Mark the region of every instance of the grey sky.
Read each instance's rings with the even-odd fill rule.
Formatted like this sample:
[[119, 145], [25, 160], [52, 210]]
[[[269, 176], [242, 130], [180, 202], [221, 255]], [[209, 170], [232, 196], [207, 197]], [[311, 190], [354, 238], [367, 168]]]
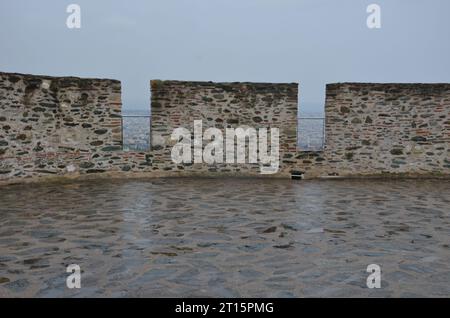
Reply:
[[[300, 107], [304, 106], [311, 110], [322, 110], [326, 83], [348, 81], [381, 82], [450, 82], [450, 0], [184, 0], [73, 0], [69, 1], [59, 0], [0, 0], [0, 71], [53, 75], [113, 78], [122, 80], [124, 108], [149, 108], [149, 79], [279, 82], [300, 82]], [[82, 28], [77, 31], [66, 28], [66, 6], [72, 3], [80, 4], [82, 11]], [[382, 11], [382, 28], [377, 30], [366, 28], [366, 7], [372, 3], [380, 4]]]

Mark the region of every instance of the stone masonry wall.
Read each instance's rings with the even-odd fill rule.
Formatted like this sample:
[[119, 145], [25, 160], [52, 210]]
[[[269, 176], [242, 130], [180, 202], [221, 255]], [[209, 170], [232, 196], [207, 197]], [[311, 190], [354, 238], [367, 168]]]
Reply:
[[383, 84], [342, 83], [327, 85], [325, 110], [326, 116], [326, 145], [324, 153], [319, 156], [324, 159], [319, 165], [315, 165], [311, 170], [317, 175], [354, 176], [359, 175], [433, 175], [437, 176], [450, 175], [450, 84]]
[[170, 135], [174, 129], [181, 126], [191, 129], [194, 119], [202, 119], [204, 130], [210, 127], [239, 127], [247, 125], [255, 128], [264, 127], [280, 127], [281, 170], [275, 176], [289, 176], [290, 166], [295, 162], [296, 142], [297, 84], [268, 84], [152, 81], [152, 132], [154, 149], [148, 153], [122, 151], [121, 130], [121, 86], [119, 81], [104, 79], [83, 79], [71, 77], [55, 77], [0, 73], [0, 184], [33, 181], [37, 178], [72, 177], [148, 176], [217, 175], [260, 175], [260, 164], [173, 164], [170, 155]]
[[[194, 120], [202, 120], [203, 130], [214, 127], [221, 130], [225, 140], [225, 128], [252, 127], [256, 129], [263, 128], [278, 128], [280, 132], [280, 165], [279, 174], [288, 175], [297, 150], [296, 133], [298, 93], [298, 84], [238, 83], [191, 82], [175, 81], [151, 81], [152, 95], [152, 132], [153, 164], [157, 166], [163, 165], [164, 170], [173, 171], [177, 170], [203, 172], [211, 174], [216, 172], [233, 173], [260, 174], [260, 164], [221, 164], [217, 163], [213, 165], [195, 163], [191, 165], [182, 164], [180, 165], [172, 164], [171, 152], [174, 142], [169, 139], [174, 129], [180, 127], [186, 128], [193, 133], [194, 129]], [[207, 143], [211, 140], [203, 140], [203, 148]]]
[[98, 151], [113, 150], [121, 149], [121, 93], [120, 82], [113, 80], [83, 79], [72, 77], [63, 78], [4, 73], [0, 73], [0, 178], [26, 178], [45, 175], [51, 175], [69, 173], [79, 169], [94, 169], [94, 164], [90, 163], [91, 159], [96, 157]]
[[170, 154], [174, 142], [169, 138], [175, 128], [184, 127], [192, 132], [194, 120], [202, 120], [203, 130], [214, 127], [224, 132], [226, 127], [280, 128], [280, 171], [270, 177], [288, 177], [292, 172], [303, 174], [305, 178], [324, 177], [383, 176], [450, 177], [450, 84], [376, 84], [344, 83], [327, 85], [326, 100], [326, 145], [324, 151], [304, 152], [297, 150], [296, 133], [298, 84], [228, 83], [166, 81], [152, 81], [152, 150], [148, 152], [126, 152], [122, 150], [121, 128], [121, 85], [119, 81], [104, 79], [83, 79], [72, 77], [52, 77], [5, 73], [0, 73], [0, 184], [33, 181], [44, 178], [83, 178], [151, 176], [186, 176], [193, 175], [216, 176], [260, 176], [260, 164], [210, 164], [203, 163], [173, 164]]

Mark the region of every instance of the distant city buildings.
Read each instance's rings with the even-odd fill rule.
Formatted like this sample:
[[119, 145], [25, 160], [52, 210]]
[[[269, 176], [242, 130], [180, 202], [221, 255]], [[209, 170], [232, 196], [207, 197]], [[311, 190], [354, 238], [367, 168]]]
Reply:
[[151, 127], [150, 122], [151, 117], [123, 117], [123, 146], [124, 150], [129, 151], [145, 151], [150, 150], [150, 131]]

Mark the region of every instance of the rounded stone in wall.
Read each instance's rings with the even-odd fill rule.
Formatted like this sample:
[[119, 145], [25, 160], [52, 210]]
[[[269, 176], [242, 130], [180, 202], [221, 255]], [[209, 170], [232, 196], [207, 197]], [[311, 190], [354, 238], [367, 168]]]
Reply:
[[152, 146], [155, 147], [164, 147], [166, 144], [165, 138], [162, 135], [155, 133], [152, 136]]
[[77, 169], [75, 165], [71, 164], [67, 166], [66, 169], [68, 173], [72, 173], [76, 172]]
[[41, 88], [44, 89], [49, 89], [51, 85], [51, 81], [49, 80], [43, 80], [42, 85], [41, 83]]

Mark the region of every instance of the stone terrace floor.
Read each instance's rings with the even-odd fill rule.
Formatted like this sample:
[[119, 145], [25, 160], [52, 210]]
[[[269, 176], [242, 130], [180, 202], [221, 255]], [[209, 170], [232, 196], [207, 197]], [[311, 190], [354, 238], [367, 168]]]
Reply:
[[[379, 297], [450, 296], [450, 182], [441, 180], [368, 181], [307, 181], [244, 179], [159, 179], [86, 182], [63, 184], [0, 187], [0, 296], [67, 297], [279, 297], [349, 297], [364, 296]], [[82, 271], [81, 290], [69, 290], [66, 286], [66, 265], [80, 264]], [[373, 263], [382, 267], [382, 289], [366, 288], [367, 266]]]

